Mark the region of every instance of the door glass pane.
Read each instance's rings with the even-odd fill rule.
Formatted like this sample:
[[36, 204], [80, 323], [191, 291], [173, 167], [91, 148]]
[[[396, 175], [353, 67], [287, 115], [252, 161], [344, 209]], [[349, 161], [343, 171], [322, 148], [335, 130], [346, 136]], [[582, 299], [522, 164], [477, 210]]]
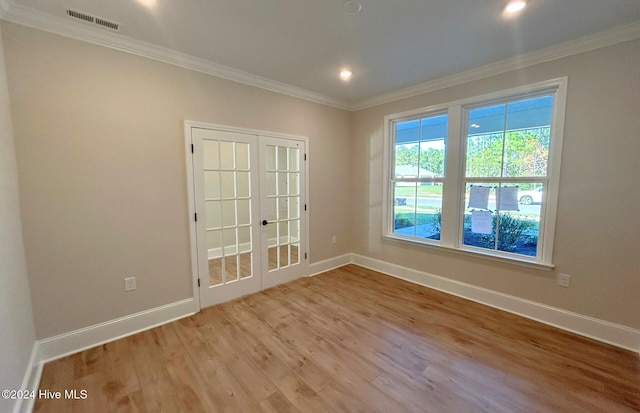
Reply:
[[251, 223], [250, 208], [250, 200], [237, 200], [237, 225], [248, 225]]
[[223, 198], [235, 198], [235, 185], [234, 172], [221, 172], [221, 183], [222, 189], [221, 193]]
[[300, 262], [300, 253], [299, 255], [300, 248], [300, 244], [296, 243], [297, 244], [291, 244], [290, 246], [291, 250], [290, 253], [291, 261], [291, 265], [299, 264]]
[[223, 235], [224, 255], [227, 256], [238, 253], [236, 247], [237, 243], [236, 228], [229, 229], [223, 229]]
[[238, 267], [237, 262], [238, 256], [236, 255], [232, 255], [234, 256], [224, 257], [225, 275], [225, 283], [237, 280], [238, 278]]
[[249, 144], [243, 143], [236, 143], [236, 170], [249, 170], [250, 159], [249, 154]]
[[295, 219], [300, 218], [300, 204], [299, 197], [291, 197], [289, 198], [290, 214], [290, 218]]
[[222, 258], [218, 258], [214, 259], [208, 259], [209, 282], [209, 286], [214, 286], [218, 285], [222, 283]]
[[206, 204], [206, 225], [207, 229], [212, 229], [221, 227], [221, 208], [220, 201], [206, 201], [205, 206]]
[[279, 174], [278, 172], [278, 195], [286, 195], [288, 194], [287, 183], [288, 179], [288, 175], [289, 174], [280, 172]]
[[224, 227], [232, 227], [236, 225], [236, 208], [235, 201], [222, 201], [222, 215], [223, 223], [222, 221]]
[[290, 242], [300, 242], [300, 221], [298, 220], [292, 220], [294, 221], [290, 221], [289, 225], [290, 229]]
[[269, 171], [275, 171], [276, 169], [276, 148], [275, 146], [267, 145], [266, 148], [266, 158], [264, 161], [266, 166], [266, 170]]
[[286, 221], [282, 222], [278, 222], [279, 229], [278, 240], [280, 244], [287, 243], [289, 242], [289, 227], [288, 229], [289, 223]]
[[275, 197], [271, 198], [267, 198], [265, 202], [266, 202], [266, 218], [268, 222], [272, 222], [277, 220], [278, 219], [277, 214], [277, 199], [278, 198]]
[[278, 205], [279, 209], [278, 216], [279, 220], [286, 219], [290, 218], [289, 217], [288, 197], [279, 197], [278, 200]]
[[277, 169], [280, 171], [284, 171], [288, 170], [288, 148], [286, 147], [277, 147]]
[[220, 177], [219, 172], [215, 171], [204, 171], [205, 199], [220, 199], [220, 193], [221, 195], [220, 187], [220, 183], [219, 179]]
[[274, 172], [267, 172], [266, 175], [266, 187], [267, 185], [266, 191], [267, 191], [266, 195], [269, 196], [275, 196], [276, 194], [276, 173]]
[[242, 253], [247, 252], [252, 250], [251, 229], [250, 227], [238, 227], [238, 237], [239, 249], [238, 253]]
[[228, 142], [220, 141], [220, 161], [221, 169], [226, 170], [234, 170], [234, 163], [235, 158], [234, 153], [234, 142]]
[[268, 246], [270, 247], [278, 245], [277, 224], [278, 223], [271, 223], [267, 225], [268, 237]]
[[250, 253], [244, 253], [239, 255], [240, 267], [240, 278], [246, 278], [251, 276], [252, 274], [251, 270], [252, 268], [252, 254]]
[[217, 258], [222, 256], [222, 239], [220, 230], [213, 230], [211, 231], [207, 231], [206, 236], [207, 234], [207, 248], [208, 258]]
[[278, 269], [278, 246], [268, 247], [268, 270], [271, 271]]
[[209, 140], [203, 140], [203, 152], [204, 168], [207, 170], [219, 170], [219, 153], [218, 155], [219, 147], [218, 142]]
[[236, 172], [236, 181], [237, 197], [241, 198], [250, 196], [250, 172]]
[[299, 182], [299, 173], [290, 173], [289, 176], [289, 194], [293, 195], [297, 195], [300, 193]]
[[290, 148], [289, 151], [289, 171], [297, 172], [299, 169], [300, 161], [299, 163], [300, 154], [300, 150], [297, 148]]
[[279, 255], [280, 260], [279, 265], [280, 268], [284, 267], [289, 265], [289, 245], [290, 244], [280, 245], [279, 250], [280, 254]]

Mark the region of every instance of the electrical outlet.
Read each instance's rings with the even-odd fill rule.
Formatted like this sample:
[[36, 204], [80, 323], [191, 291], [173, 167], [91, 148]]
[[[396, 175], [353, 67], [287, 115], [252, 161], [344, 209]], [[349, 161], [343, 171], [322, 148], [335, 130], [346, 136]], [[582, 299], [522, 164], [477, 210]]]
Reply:
[[558, 274], [557, 280], [557, 284], [560, 286], [565, 287], [569, 287], [570, 285], [570, 277], [572, 277], [568, 274]]
[[337, 242], [337, 237], [334, 235], [333, 235], [331, 240], [332, 244], [336, 244]]
[[131, 291], [136, 290], [136, 278], [134, 277], [129, 277], [124, 279], [125, 283], [125, 291]]

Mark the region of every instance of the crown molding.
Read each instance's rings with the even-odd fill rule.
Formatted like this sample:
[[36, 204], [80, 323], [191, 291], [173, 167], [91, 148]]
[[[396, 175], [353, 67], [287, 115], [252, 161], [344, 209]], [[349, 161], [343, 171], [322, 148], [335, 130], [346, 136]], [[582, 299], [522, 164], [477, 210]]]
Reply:
[[607, 31], [493, 63], [366, 99], [355, 102], [334, 98], [284, 83], [273, 80], [172, 50], [81, 24], [73, 24], [65, 18], [55, 16], [15, 3], [11, 0], [0, 0], [0, 18], [19, 24], [152, 59], [251, 86], [316, 103], [348, 111], [357, 111], [404, 99], [511, 71], [630, 40], [640, 38], [640, 21]]
[[393, 102], [438, 90], [485, 78], [510, 71], [516, 70], [553, 60], [638, 38], [640, 38], [640, 21], [607, 31], [560, 44], [543, 49], [454, 74], [406, 88], [383, 94], [372, 98], [361, 100], [350, 106], [350, 110], [357, 111]]
[[81, 23], [75, 24], [67, 19], [42, 12], [31, 8], [16, 4], [11, 0], [0, 0], [0, 7], [1, 17], [8, 21], [60, 35], [80, 40], [159, 61], [247, 85], [321, 104], [349, 111], [350, 107], [348, 102], [246, 72], [162, 47], [85, 25]]

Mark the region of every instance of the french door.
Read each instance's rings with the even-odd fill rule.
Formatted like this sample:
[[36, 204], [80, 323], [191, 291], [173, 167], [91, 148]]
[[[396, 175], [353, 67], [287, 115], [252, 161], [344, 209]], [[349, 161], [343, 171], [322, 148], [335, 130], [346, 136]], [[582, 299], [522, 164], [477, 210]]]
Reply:
[[226, 301], [306, 275], [306, 215], [305, 211], [306, 185], [304, 158], [306, 141], [301, 139], [266, 136], [243, 131], [191, 126], [193, 194], [195, 240], [195, 256], [201, 308]]

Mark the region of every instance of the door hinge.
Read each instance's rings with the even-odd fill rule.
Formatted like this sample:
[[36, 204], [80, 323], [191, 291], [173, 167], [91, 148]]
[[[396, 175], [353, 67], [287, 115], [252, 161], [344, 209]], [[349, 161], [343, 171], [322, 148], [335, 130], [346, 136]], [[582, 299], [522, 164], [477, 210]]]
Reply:
[[200, 277], [199, 279], [198, 277], [197, 282], [198, 287], [200, 287]]
[[197, 213], [194, 213], [194, 219], [196, 223], [197, 221]]
[[304, 256], [306, 261], [307, 257], [307, 253], [305, 251], [305, 255]]
[[193, 155], [194, 152], [194, 144], [191, 144], [191, 151]]
[[307, 155], [305, 152], [304, 157], [305, 162], [307, 159]]
[[307, 211], [307, 204], [304, 205], [304, 210]]

